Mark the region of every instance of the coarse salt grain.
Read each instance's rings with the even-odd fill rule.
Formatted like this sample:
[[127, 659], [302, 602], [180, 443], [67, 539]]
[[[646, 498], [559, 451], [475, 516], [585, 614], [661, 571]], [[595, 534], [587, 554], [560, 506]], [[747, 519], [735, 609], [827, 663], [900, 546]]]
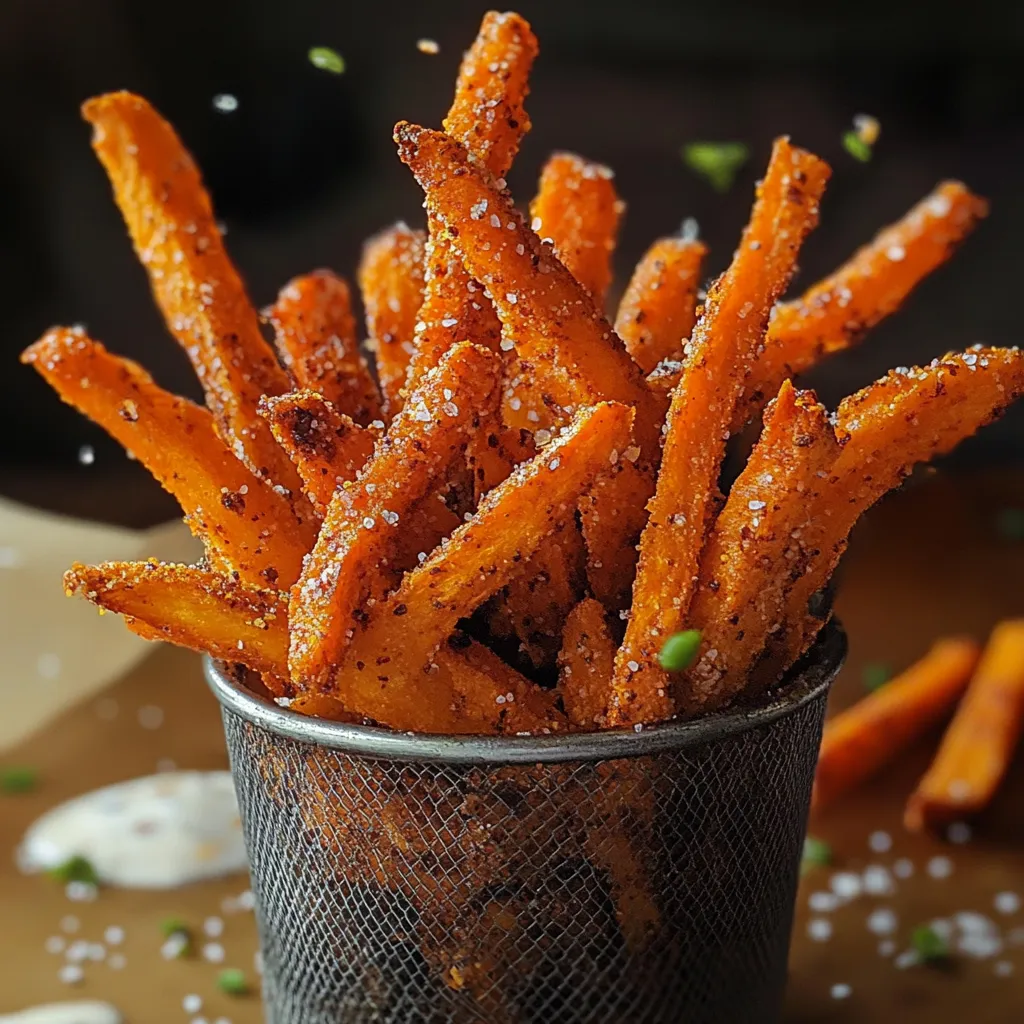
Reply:
[[914, 866], [912, 861], [908, 858], [899, 858], [893, 865], [892, 871], [895, 877], [902, 879], [910, 878], [914, 872]]
[[202, 1009], [203, 1001], [200, 995], [194, 993], [184, 996], [182, 1003], [182, 1007], [186, 1013], [196, 1013]]
[[885, 831], [879, 830], [871, 833], [868, 842], [869, 847], [873, 852], [880, 853], [884, 853], [889, 851], [892, 847], [893, 843], [891, 835]]
[[863, 884], [865, 892], [872, 895], [886, 895], [893, 891], [894, 887], [890, 873], [886, 868], [880, 865], [869, 865], [863, 873]]
[[808, 905], [811, 910], [821, 913], [826, 913], [836, 910], [840, 905], [840, 900], [833, 892], [817, 891], [810, 894], [808, 901]]
[[838, 872], [831, 877], [830, 888], [841, 900], [848, 901], [860, 896], [863, 889], [862, 881], [859, 875], [852, 872]]
[[879, 942], [877, 949], [878, 955], [885, 957], [891, 957], [896, 952], [896, 943], [890, 939], [886, 939]]
[[919, 963], [919, 957], [916, 951], [912, 949], [902, 951], [893, 963], [899, 969], [904, 970], [916, 965]]
[[76, 964], [66, 964], [58, 971], [58, 977], [61, 982], [68, 985], [73, 985], [81, 983], [84, 978], [84, 972], [82, 968]]
[[809, 921], [807, 929], [808, 937], [814, 941], [821, 942], [826, 941], [831, 938], [833, 930], [832, 922], [825, 918], [814, 918]]
[[435, 55], [440, 52], [440, 46], [435, 40], [427, 38], [422, 38], [417, 41], [417, 49], [424, 54]]
[[205, 919], [203, 923], [203, 930], [205, 935], [211, 938], [216, 938], [222, 936], [224, 929], [224, 921], [220, 917], [210, 916]]
[[931, 878], [939, 880], [949, 878], [953, 872], [953, 862], [947, 857], [941, 855], [932, 857], [928, 862], [926, 866], [927, 873]]
[[124, 929], [119, 926], [109, 926], [104, 933], [104, 940], [110, 945], [118, 945], [123, 942], [125, 935]]
[[1020, 898], [1016, 892], [1008, 891], [1003, 891], [996, 894], [993, 903], [995, 909], [999, 914], [1010, 915], [1015, 914], [1020, 909], [1021, 903]]
[[898, 925], [897, 915], [890, 908], [878, 908], [871, 913], [867, 920], [868, 930], [877, 935], [889, 935], [895, 932]]
[[64, 951], [66, 944], [65, 939], [59, 935], [55, 935], [50, 937], [45, 941], [44, 946], [46, 952], [53, 955], [57, 955]]
[[124, 955], [120, 953], [114, 953], [109, 956], [107, 960], [107, 964], [111, 969], [120, 970], [124, 968], [126, 964], [126, 959]]
[[78, 918], [72, 915], [68, 915], [61, 919], [60, 925], [61, 930], [68, 934], [72, 934], [78, 931], [80, 927], [80, 922]]
[[163, 724], [164, 718], [164, 712], [160, 707], [153, 705], [146, 705], [139, 709], [137, 717], [140, 726], [145, 729], [150, 730], [156, 730]]
[[946, 836], [949, 841], [957, 845], [963, 845], [970, 841], [973, 833], [971, 827], [965, 822], [954, 822], [949, 825], [946, 832]]
[[831, 986], [830, 993], [833, 999], [842, 1000], [849, 998], [852, 993], [852, 987], [848, 984], [842, 983], [838, 983]]
[[89, 445], [84, 445], [79, 448], [78, 459], [79, 463], [83, 465], [92, 465], [95, 460], [95, 453], [93, 447]]
[[225, 958], [225, 951], [223, 945], [214, 942], [205, 944], [202, 949], [202, 958], [209, 963], [222, 963]]
[[239, 103], [237, 97], [231, 94], [224, 93], [215, 95], [212, 102], [214, 109], [222, 113], [231, 113], [238, 109]]
[[1014, 964], [1009, 961], [1002, 960], [995, 963], [993, 967], [993, 973], [999, 977], [1010, 977], [1014, 972]]

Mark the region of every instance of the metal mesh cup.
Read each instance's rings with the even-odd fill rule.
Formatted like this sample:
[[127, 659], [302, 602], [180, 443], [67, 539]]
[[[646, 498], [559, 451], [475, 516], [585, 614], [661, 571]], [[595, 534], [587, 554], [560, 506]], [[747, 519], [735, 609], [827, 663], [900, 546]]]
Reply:
[[263, 955], [265, 1012], [271, 1024], [337, 1024], [343, 1022], [536, 1024], [771, 1021], [781, 1002], [802, 844], [828, 689], [846, 653], [841, 629], [831, 627], [774, 698], [756, 708], [631, 731], [540, 737], [445, 737], [405, 734], [302, 717], [255, 696], [222, 667], [207, 662], [207, 677], [220, 702], [249, 855]]

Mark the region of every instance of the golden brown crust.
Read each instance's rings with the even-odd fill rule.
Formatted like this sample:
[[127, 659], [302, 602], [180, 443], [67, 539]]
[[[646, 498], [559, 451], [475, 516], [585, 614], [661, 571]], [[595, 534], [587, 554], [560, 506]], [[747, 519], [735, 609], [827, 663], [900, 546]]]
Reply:
[[604, 723], [609, 681], [613, 666], [615, 650], [607, 625], [603, 606], [593, 598], [586, 598], [574, 607], [566, 619], [559, 658], [559, 688], [570, 724], [587, 732], [599, 728]]

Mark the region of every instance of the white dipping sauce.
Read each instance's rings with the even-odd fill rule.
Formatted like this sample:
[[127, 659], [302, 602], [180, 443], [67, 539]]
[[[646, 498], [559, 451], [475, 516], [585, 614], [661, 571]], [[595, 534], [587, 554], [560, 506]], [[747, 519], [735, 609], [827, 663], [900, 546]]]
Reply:
[[165, 889], [248, 869], [234, 789], [229, 772], [180, 771], [162, 773], [109, 786], [68, 801], [46, 813], [29, 827], [19, 851], [19, 864], [27, 873], [55, 868], [77, 855], [88, 859], [101, 882], [126, 888]]
[[107, 1003], [95, 1001], [77, 1001], [42, 1005], [16, 1013], [0, 1015], [0, 1024], [121, 1024], [123, 1018], [115, 1007]]

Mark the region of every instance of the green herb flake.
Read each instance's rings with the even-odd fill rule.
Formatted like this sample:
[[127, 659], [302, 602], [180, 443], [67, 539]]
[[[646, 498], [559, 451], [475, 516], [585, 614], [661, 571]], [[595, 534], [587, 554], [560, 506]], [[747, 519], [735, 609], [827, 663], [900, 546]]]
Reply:
[[170, 916], [161, 920], [160, 927], [161, 933], [166, 939], [176, 934], [182, 934], [191, 935], [191, 930], [188, 924], [181, 918], [174, 916]]
[[248, 982], [243, 971], [237, 968], [228, 968], [220, 972], [217, 979], [218, 988], [223, 992], [230, 995], [239, 996], [247, 994], [249, 990]]
[[878, 690], [892, 678], [892, 673], [889, 667], [882, 663], [870, 663], [865, 665], [862, 671], [862, 678], [865, 689], [871, 692]]
[[50, 877], [62, 883], [81, 882], [96, 886], [99, 882], [98, 876], [91, 862], [85, 857], [78, 855], [74, 855], [61, 864], [52, 868], [47, 872]]
[[866, 142], [856, 130], [849, 130], [842, 136], [842, 143], [847, 152], [857, 160], [861, 162], [869, 162], [872, 156], [872, 148], [870, 144]]
[[807, 836], [804, 841], [801, 869], [801, 874], [805, 874], [816, 867], [829, 865], [832, 861], [832, 850], [829, 844], [815, 837]]
[[921, 963], [933, 963], [947, 960], [950, 954], [949, 943], [930, 925], [920, 925], [914, 929], [911, 939], [911, 946]]
[[346, 66], [343, 57], [333, 49], [321, 46], [311, 48], [308, 53], [308, 58], [313, 67], [335, 74], [343, 74]]
[[666, 672], [680, 672], [690, 667], [696, 658], [702, 638], [702, 631], [694, 629], [674, 633], [664, 642], [659, 655], [659, 664]]
[[716, 191], [724, 193], [730, 189], [738, 172], [749, 158], [749, 147], [743, 143], [737, 142], [714, 143], [710, 142], [693, 142], [682, 146], [682, 157], [687, 166], [697, 174], [705, 178]]
[[1001, 538], [1011, 541], [1024, 541], [1024, 508], [1014, 507], [1008, 507], [1000, 510], [997, 515], [996, 522], [997, 532]]
[[38, 780], [38, 774], [35, 769], [25, 766], [12, 766], [0, 769], [0, 792], [11, 794], [19, 794], [32, 791], [36, 787]]

